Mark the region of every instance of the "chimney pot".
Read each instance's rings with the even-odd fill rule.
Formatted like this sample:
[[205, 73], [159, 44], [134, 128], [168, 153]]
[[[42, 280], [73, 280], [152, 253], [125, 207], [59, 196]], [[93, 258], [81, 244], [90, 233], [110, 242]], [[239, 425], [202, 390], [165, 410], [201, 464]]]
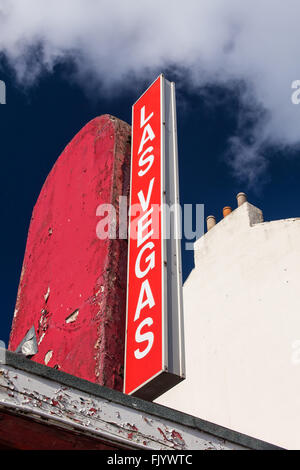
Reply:
[[212, 215], [211, 215], [206, 218], [207, 226], [207, 231], [211, 230], [210, 229], [216, 225], [216, 218]]
[[239, 208], [244, 202], [247, 202], [247, 195], [243, 192], [241, 192], [237, 194], [236, 199], [237, 197], [237, 203]]
[[232, 211], [231, 207], [229, 206], [227, 206], [223, 208], [223, 216], [224, 218], [229, 215]]

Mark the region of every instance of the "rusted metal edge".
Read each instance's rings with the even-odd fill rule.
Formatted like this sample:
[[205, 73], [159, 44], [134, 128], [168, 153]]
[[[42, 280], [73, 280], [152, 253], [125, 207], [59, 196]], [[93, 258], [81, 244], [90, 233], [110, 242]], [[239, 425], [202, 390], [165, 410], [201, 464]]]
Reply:
[[5, 351], [5, 357], [4, 364], [30, 373], [57, 382], [61, 385], [65, 385], [106, 400], [143, 412], [151, 414], [159, 418], [165, 419], [178, 424], [184, 425], [196, 430], [208, 433], [212, 435], [251, 450], [282, 450], [282, 448], [255, 438], [201, 419], [155, 403], [145, 401], [141, 399], [129, 396], [115, 390], [110, 389], [66, 373], [40, 364], [30, 360], [23, 356], [10, 351]]

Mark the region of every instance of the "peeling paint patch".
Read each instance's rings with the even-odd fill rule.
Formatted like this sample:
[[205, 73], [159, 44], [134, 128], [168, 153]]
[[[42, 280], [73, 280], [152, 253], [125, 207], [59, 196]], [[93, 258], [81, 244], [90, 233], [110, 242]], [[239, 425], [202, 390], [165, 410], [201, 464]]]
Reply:
[[39, 341], [41, 341], [41, 332], [46, 333], [48, 329], [49, 325], [48, 322], [51, 315], [46, 309], [42, 309], [41, 311], [41, 315], [39, 320], [37, 332], [37, 336], [40, 337]]
[[79, 314], [79, 309], [77, 309], [69, 315], [66, 319], [65, 321], [68, 325], [68, 323], [72, 323], [76, 321]]
[[133, 424], [127, 423], [127, 426], [133, 430], [134, 431], [138, 431], [138, 428]]
[[16, 352], [24, 354], [26, 356], [31, 356], [35, 355], [38, 351], [36, 335], [34, 326], [33, 325], [29, 331], [28, 331], [16, 350]]
[[186, 447], [186, 444], [180, 433], [174, 429], [171, 431], [166, 428], [165, 431], [165, 433], [159, 426], [157, 429], [163, 437], [165, 441], [167, 441], [171, 443], [176, 447], [178, 448], [179, 447], [183, 449]]
[[41, 336], [38, 342], [38, 345], [40, 345], [42, 341], [43, 340], [46, 333], [44, 332]]
[[180, 433], [173, 429], [171, 435], [173, 440], [176, 444], [184, 447], [185, 446], [185, 442], [182, 437]]
[[44, 363], [47, 365], [51, 359], [53, 354], [53, 350], [51, 350], [47, 352], [44, 359]]
[[159, 428], [157, 428], [160, 433], [164, 438], [166, 441], [168, 440], [165, 434], [162, 430], [162, 429], [158, 427]]
[[45, 303], [47, 303], [50, 293], [50, 288], [49, 285], [46, 293], [44, 296]]

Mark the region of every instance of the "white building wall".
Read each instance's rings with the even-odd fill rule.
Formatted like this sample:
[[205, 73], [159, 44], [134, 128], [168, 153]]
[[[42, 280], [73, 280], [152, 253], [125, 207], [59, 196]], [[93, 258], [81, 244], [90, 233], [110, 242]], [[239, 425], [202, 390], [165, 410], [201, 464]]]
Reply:
[[264, 223], [261, 210], [246, 202], [226, 217], [195, 243], [195, 266], [184, 286], [185, 335], [186, 347], [186, 380], [159, 398], [157, 402], [280, 446], [300, 449], [300, 219], [281, 220]]

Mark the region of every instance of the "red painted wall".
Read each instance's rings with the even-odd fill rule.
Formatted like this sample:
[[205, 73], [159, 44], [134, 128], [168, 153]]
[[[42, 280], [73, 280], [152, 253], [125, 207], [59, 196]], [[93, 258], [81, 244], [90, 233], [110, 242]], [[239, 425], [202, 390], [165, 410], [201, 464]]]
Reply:
[[[45, 365], [45, 357], [50, 358], [47, 365], [77, 376], [118, 390], [122, 390], [125, 326], [127, 249], [127, 240], [99, 240], [96, 235], [96, 226], [100, 219], [95, 212], [100, 203], [112, 203], [118, 208], [118, 196], [129, 194], [130, 160], [130, 125], [106, 114], [89, 122], [73, 139], [60, 156], [46, 180], [34, 209], [29, 231], [10, 339], [9, 349], [14, 351], [29, 329], [34, 325], [38, 342], [38, 353], [31, 359]], [[74, 322], [66, 322], [69, 316], [76, 311]]]

